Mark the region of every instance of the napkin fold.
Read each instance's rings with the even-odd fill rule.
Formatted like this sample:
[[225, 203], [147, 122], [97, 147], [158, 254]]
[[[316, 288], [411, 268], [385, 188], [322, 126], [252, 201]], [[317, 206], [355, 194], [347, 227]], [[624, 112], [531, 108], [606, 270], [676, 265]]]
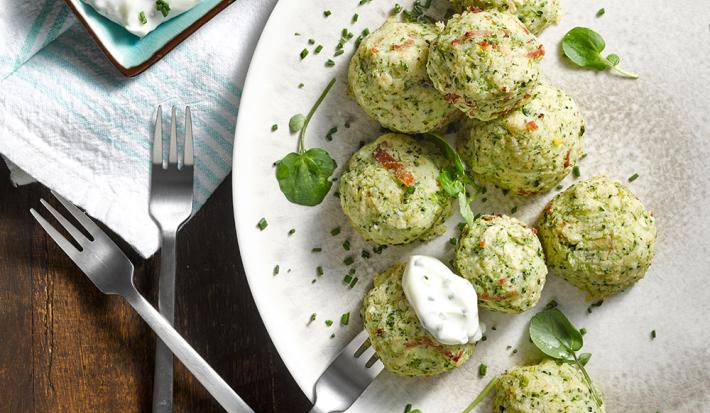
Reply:
[[[37, 38], [29, 49], [31, 54], [37, 44], [48, 43], [30, 59], [13, 69], [1, 69], [10, 73], [0, 84], [0, 152], [16, 166], [72, 202], [85, 209], [89, 215], [103, 222], [144, 256], [151, 256], [158, 248], [158, 232], [148, 213], [150, 150], [157, 105], [162, 105], [164, 110], [164, 131], [168, 131], [169, 119], [166, 114], [173, 105], [178, 108], [178, 135], [183, 133], [184, 106], [191, 106], [195, 147], [195, 211], [202, 205], [230, 171], [234, 131], [241, 92], [249, 62], [260, 33], [276, 0], [238, 0], [204, 26], [160, 61], [137, 78], [123, 78], [112, 66], [79, 24], [61, 23], [55, 41], [47, 41], [52, 32]], [[7, 41], [0, 53], [13, 53], [17, 48]], [[7, 28], [10, 14], [2, 13], [0, 20]], [[61, 1], [52, 2], [52, 11], [58, 2], [68, 12]], [[20, 48], [15, 57], [15, 62], [25, 49]], [[21, 30], [16, 30], [18, 39], [23, 37]]]

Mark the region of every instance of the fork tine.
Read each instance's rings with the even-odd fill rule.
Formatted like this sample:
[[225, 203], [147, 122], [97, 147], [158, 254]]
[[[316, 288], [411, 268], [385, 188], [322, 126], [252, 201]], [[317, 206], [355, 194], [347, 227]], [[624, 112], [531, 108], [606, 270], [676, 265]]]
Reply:
[[62, 235], [47, 221], [35, 210], [31, 207], [30, 211], [33, 216], [48, 234], [59, 246], [72, 260], [76, 260], [80, 252]]
[[163, 151], [162, 124], [162, 107], [158, 106], [156, 119], [155, 124], [153, 146], [152, 163], [158, 165], [156, 164], [161, 164], [165, 167], [163, 160]]
[[176, 110], [173, 105], [171, 112], [170, 140], [169, 147], [169, 164], [177, 164], [177, 143], [176, 120]]
[[66, 200], [53, 191], [51, 191], [52, 194], [72, 215], [92, 236], [95, 239], [98, 235], [102, 233], [101, 229], [83, 212], [71, 203]]
[[64, 227], [67, 231], [77, 242], [82, 248], [90, 241], [79, 230], [54, 208], [48, 203], [44, 199], [40, 199], [41, 204], [52, 214], [62, 227]]
[[183, 150], [184, 152], [184, 158], [183, 165], [189, 166], [193, 166], [193, 143], [192, 126], [191, 111], [189, 106], [186, 107], [185, 122], [185, 138]]

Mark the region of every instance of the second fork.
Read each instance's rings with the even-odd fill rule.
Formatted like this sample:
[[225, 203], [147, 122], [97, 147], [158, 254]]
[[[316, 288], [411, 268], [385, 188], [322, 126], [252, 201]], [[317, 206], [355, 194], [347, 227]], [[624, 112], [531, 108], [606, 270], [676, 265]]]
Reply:
[[[193, 192], [193, 149], [192, 124], [190, 108], [186, 106], [184, 143], [180, 151], [177, 142], [176, 109], [172, 107], [169, 144], [166, 157], [163, 148], [162, 121], [162, 108], [158, 106], [153, 144], [149, 207], [150, 215], [160, 229], [161, 249], [158, 307], [162, 315], [172, 324], [174, 320], [176, 258], [176, 242], [177, 232], [192, 214]], [[158, 340], [156, 344], [156, 352], [154, 378], [153, 413], [171, 413], [173, 400], [173, 355], [163, 342]]]

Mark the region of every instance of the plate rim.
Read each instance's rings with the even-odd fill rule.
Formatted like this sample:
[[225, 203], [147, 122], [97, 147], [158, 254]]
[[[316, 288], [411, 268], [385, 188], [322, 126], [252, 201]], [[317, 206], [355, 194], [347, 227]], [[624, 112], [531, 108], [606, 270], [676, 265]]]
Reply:
[[[289, 373], [305, 396], [312, 402], [313, 398], [312, 384], [306, 381], [305, 377], [298, 374], [291, 357], [286, 357], [285, 345], [280, 344], [285, 340], [275, 340], [274, 337], [280, 336], [274, 327], [267, 322], [263, 315], [268, 304], [264, 296], [255, 293], [246, 261], [242, 258], [242, 266], [251, 294], [261, 318], [272, 342]], [[238, 193], [240, 178], [237, 177], [237, 155], [240, 131], [247, 120], [237, 115], [232, 158], [232, 197], [233, 217], [240, 256], [243, 257], [244, 249], [243, 244], [240, 240], [247, 240], [246, 231], [254, 229], [250, 225], [239, 218]], [[272, 18], [284, 4], [278, 0], [269, 16], [262, 30], [250, 61], [245, 80], [240, 103], [249, 97], [255, 88], [251, 87], [256, 69], [253, 64], [259, 54], [268, 47], [265, 42], [264, 35], [272, 23]]]

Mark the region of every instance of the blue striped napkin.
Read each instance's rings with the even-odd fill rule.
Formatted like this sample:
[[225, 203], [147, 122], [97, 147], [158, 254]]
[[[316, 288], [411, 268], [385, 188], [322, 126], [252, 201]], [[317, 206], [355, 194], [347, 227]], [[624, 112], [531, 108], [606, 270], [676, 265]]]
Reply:
[[[173, 104], [179, 108], [178, 131], [182, 130], [183, 107], [188, 105], [192, 108], [196, 158], [195, 208], [200, 207], [230, 171], [234, 130], [244, 78], [256, 41], [276, 0], [238, 0], [138, 78], [128, 79], [119, 74], [80, 26], [69, 17], [62, 19], [63, 2], [49, 0], [45, 19], [35, 18], [36, 28], [25, 32], [22, 47], [5, 47], [1, 53], [15, 53], [15, 63], [23, 55], [41, 49], [25, 62], [1, 67], [6, 76], [0, 83], [0, 152], [19, 168], [79, 206], [114, 230], [144, 256], [150, 256], [158, 247], [158, 232], [148, 215], [149, 156], [156, 107], [161, 104], [167, 112]], [[6, 26], [8, 16], [2, 13], [0, 21]], [[38, 15], [46, 9], [39, 6]], [[164, 131], [169, 126], [166, 116]]]

